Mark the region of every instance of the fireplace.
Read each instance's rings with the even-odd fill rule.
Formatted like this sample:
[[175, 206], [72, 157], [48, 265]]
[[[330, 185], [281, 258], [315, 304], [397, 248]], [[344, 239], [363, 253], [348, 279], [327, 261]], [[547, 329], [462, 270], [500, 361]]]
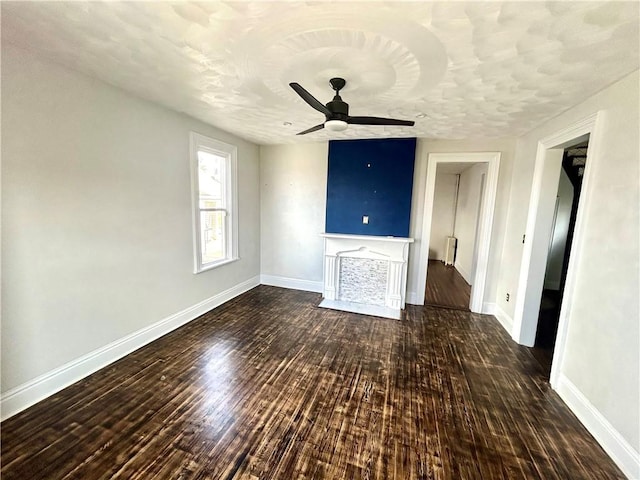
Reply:
[[405, 305], [407, 266], [409, 245], [414, 240], [410, 238], [333, 234], [325, 233], [324, 264], [324, 275], [323, 298], [320, 307], [397, 319], [401, 318], [401, 312]]

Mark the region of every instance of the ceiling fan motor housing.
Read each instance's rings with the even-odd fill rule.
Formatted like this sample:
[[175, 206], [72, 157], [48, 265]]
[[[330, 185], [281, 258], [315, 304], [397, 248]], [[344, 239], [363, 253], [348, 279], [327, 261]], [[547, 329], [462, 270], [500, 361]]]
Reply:
[[339, 95], [336, 95], [332, 101], [327, 103], [326, 106], [332, 114], [331, 116], [327, 116], [327, 119], [331, 119], [346, 120], [348, 116], [349, 111], [349, 107], [347, 103], [343, 102]]

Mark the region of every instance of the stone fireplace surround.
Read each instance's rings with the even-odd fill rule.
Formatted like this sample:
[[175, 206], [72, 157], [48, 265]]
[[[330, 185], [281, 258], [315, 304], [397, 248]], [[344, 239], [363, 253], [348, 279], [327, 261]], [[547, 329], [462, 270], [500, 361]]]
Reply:
[[320, 307], [397, 319], [401, 319], [401, 312], [405, 305], [407, 266], [409, 246], [414, 240], [409, 238], [323, 233], [324, 241], [324, 273], [323, 298]]

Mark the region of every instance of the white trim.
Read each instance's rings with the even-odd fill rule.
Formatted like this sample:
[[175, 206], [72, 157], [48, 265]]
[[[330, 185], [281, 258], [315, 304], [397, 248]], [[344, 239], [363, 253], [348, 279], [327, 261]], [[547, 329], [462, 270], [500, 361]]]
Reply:
[[635, 479], [640, 479], [640, 455], [590, 402], [582, 392], [563, 374], [559, 374], [557, 385], [553, 386], [562, 399], [581, 422], [628, 478]]
[[485, 303], [483, 306], [483, 312], [481, 313], [492, 315], [496, 318], [505, 330], [510, 336], [512, 335], [513, 325], [513, 319], [496, 303]]
[[[192, 204], [192, 223], [194, 254], [194, 275], [226, 264], [238, 259], [238, 239], [239, 233], [238, 216], [237, 157], [237, 149], [235, 145], [225, 143], [194, 132], [190, 132], [190, 161]], [[225, 258], [205, 264], [202, 263], [200, 214], [202, 210], [199, 205], [198, 153], [198, 151], [204, 151], [226, 158], [225, 185], [225, 239]]]
[[0, 396], [1, 421], [6, 419], [114, 362], [166, 334], [180, 327], [237, 296], [259, 285], [259, 277], [256, 276], [192, 306], [89, 353], [6, 392]]
[[493, 219], [498, 186], [498, 177], [501, 152], [472, 152], [468, 153], [432, 153], [428, 154], [427, 173], [423, 212], [423, 224], [420, 239], [420, 253], [419, 257], [418, 278], [413, 278], [413, 282], [416, 286], [416, 304], [423, 305], [426, 286], [429, 247], [435, 190], [436, 169], [439, 163], [488, 163], [485, 191], [481, 207], [481, 220], [479, 224], [477, 255], [477, 264], [472, 285], [470, 308], [472, 312], [481, 313], [484, 301]]
[[383, 236], [363, 235], [342, 234], [328, 233], [321, 233], [320, 236], [325, 238], [338, 239], [356, 240], [373, 241], [394, 242], [403, 243], [413, 243], [415, 239], [406, 237]]
[[528, 212], [525, 240], [515, 305], [513, 336], [514, 340], [521, 344], [530, 346], [534, 344], [537, 327], [540, 297], [534, 292], [541, 291], [545, 279], [535, 277], [530, 265], [546, 265], [542, 258], [534, 258], [534, 242], [544, 242], [543, 247], [535, 250], [547, 255], [548, 239], [536, 237], [535, 230], [539, 204], [543, 188], [542, 181], [546, 157], [548, 151], [564, 147], [589, 134], [589, 144], [577, 214], [570, 254], [566, 281], [560, 310], [558, 331], [555, 344], [550, 377], [550, 382], [553, 386], [557, 381], [562, 365], [577, 274], [577, 260], [581, 258], [585, 235], [585, 212], [589, 209], [593, 173], [600, 156], [600, 139], [603, 114], [598, 112], [540, 140], [537, 151], [533, 183]]
[[[550, 208], [552, 197], [555, 202], [557, 187], [562, 167], [562, 149], [554, 148], [547, 148], [542, 142], [538, 142], [531, 194], [525, 234], [518, 289], [515, 300], [514, 313], [514, 339], [520, 344], [532, 347], [535, 342], [537, 320], [539, 312], [550, 241], [553, 226]], [[520, 290], [523, 281], [526, 286], [524, 290]], [[535, 316], [535, 321], [531, 321], [531, 316]], [[526, 317], [527, 322], [521, 321]]]
[[416, 292], [410, 291], [408, 291], [406, 295], [406, 303], [408, 304], [415, 305], [419, 305], [417, 302], [417, 296]]
[[261, 274], [260, 277], [260, 284], [297, 290], [308, 291], [318, 293], [322, 293], [323, 289], [323, 281], [313, 281], [280, 276], [273, 275]]
[[401, 309], [392, 308], [384, 306], [366, 304], [354, 302], [337, 300], [331, 300], [324, 298], [317, 307], [366, 315], [370, 315], [385, 318], [395, 319], [397, 320], [401, 319], [402, 313]]
[[207, 266], [203, 266], [199, 271], [193, 273], [200, 273], [208, 271], [224, 265], [238, 261], [241, 258], [237, 257], [233, 257], [235, 258], [225, 259], [214, 263], [208, 264], [205, 265]]

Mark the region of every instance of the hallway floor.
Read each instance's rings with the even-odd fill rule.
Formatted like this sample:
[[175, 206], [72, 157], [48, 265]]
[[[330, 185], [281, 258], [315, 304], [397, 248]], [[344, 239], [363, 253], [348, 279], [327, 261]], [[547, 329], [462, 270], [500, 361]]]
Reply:
[[469, 311], [471, 286], [467, 283], [459, 272], [452, 266], [447, 266], [442, 262], [438, 260], [429, 260], [425, 296], [425, 305], [457, 309]]

